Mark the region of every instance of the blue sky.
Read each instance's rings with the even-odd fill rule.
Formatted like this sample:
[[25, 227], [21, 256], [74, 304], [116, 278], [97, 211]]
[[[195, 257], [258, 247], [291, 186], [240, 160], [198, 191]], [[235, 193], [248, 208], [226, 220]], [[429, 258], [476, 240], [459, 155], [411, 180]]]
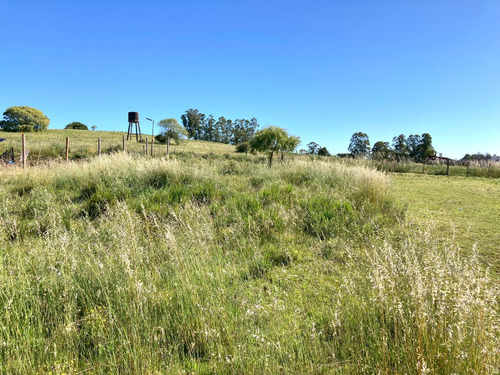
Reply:
[[171, 117], [179, 119], [184, 110], [195, 108], [206, 114], [234, 119], [257, 117], [261, 126], [277, 125], [302, 138], [302, 147], [313, 140], [334, 153], [346, 152], [352, 133], [362, 131], [368, 134], [372, 145], [377, 141], [390, 141], [397, 135], [431, 133], [436, 150], [446, 156], [460, 158], [466, 153], [485, 152], [500, 154], [500, 1], [389, 1], [377, 0], [355, 1], [260, 1], [42, 1], [0, 0], [1, 25], [0, 34], [0, 111], [15, 105], [25, 105], [41, 109], [51, 120], [50, 128], [62, 128], [73, 120], [96, 126], [101, 130], [127, 130], [127, 111], [140, 111], [142, 130], [151, 129], [146, 117], [158, 120]]

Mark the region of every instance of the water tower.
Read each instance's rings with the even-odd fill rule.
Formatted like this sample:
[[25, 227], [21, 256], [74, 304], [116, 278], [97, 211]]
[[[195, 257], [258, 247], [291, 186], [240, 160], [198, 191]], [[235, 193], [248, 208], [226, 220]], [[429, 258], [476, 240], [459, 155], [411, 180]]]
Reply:
[[129, 124], [127, 136], [127, 140], [132, 139], [133, 133], [133, 127], [135, 123], [135, 130], [136, 140], [139, 141], [139, 139], [142, 139], [140, 127], [139, 117], [139, 113], [137, 112], [128, 112], [128, 120]]

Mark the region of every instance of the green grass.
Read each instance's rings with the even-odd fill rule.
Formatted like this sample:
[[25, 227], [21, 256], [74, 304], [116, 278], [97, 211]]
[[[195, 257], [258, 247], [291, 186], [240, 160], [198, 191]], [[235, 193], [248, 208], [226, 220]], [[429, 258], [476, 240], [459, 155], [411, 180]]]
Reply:
[[487, 266], [500, 275], [500, 181], [495, 179], [415, 175], [398, 174], [393, 176], [394, 191], [397, 197], [408, 204], [408, 210], [414, 222], [419, 223], [432, 223], [437, 226], [437, 230], [449, 233], [455, 237], [456, 241], [465, 251], [470, 251], [475, 244], [479, 253]]
[[187, 153], [170, 160], [118, 153], [85, 162], [0, 170], [0, 374], [214, 373], [451, 374], [497, 374], [500, 365], [498, 291], [477, 257], [463, 251], [450, 232], [436, 230], [428, 220], [412, 221], [415, 208], [404, 209], [404, 194], [393, 193], [388, 176], [361, 165], [348, 165], [328, 159], [292, 160], [267, 168], [264, 159], [214, 155], [196, 158]]
[[469, 166], [461, 165], [451, 165], [447, 167], [446, 163], [438, 163], [426, 164], [411, 162], [378, 161], [372, 160], [368, 162], [379, 170], [387, 172], [420, 174], [435, 175], [447, 175], [451, 176], [472, 177], [500, 178], [500, 163], [485, 163], [471, 162]]
[[[98, 138], [101, 138], [101, 153], [107, 154], [123, 150], [123, 137], [127, 132], [90, 131], [65, 129], [63, 130], [47, 130], [46, 132], [26, 133], [26, 149], [30, 151], [28, 159], [29, 164], [34, 165], [38, 162], [65, 158], [66, 137], [69, 137], [69, 159], [89, 158], [96, 155], [98, 147]], [[172, 143], [170, 151], [172, 156], [179, 154], [192, 154], [198, 155], [215, 154], [235, 154], [235, 146], [212, 142], [184, 140], [178, 144]], [[0, 138], [7, 138], [4, 142], [0, 143], [0, 154], [13, 147], [16, 160], [17, 162], [22, 152], [21, 133], [0, 132]], [[134, 139], [126, 142], [126, 151], [133, 154], [144, 154], [145, 143], [138, 142]], [[166, 145], [155, 143], [154, 148], [155, 156], [164, 156], [166, 152]], [[150, 144], [151, 136], [143, 135], [143, 141], [147, 138]]]

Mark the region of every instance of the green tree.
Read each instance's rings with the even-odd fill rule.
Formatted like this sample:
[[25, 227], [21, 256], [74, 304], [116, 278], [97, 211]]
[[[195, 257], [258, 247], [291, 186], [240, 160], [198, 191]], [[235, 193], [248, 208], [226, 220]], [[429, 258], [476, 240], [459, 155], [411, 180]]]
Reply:
[[368, 155], [370, 150], [370, 143], [369, 138], [367, 134], [362, 132], [357, 132], [352, 135], [348, 149], [351, 154], [355, 157], [364, 157]]
[[188, 133], [188, 137], [199, 141], [201, 133], [205, 115], [201, 113], [196, 109], [188, 109], [181, 117], [182, 122], [184, 127]]
[[418, 157], [421, 159], [418, 161], [424, 161], [429, 159], [435, 156], [436, 153], [432, 145], [432, 138], [429, 133], [425, 133], [421, 135], [419, 144], [418, 148], [419, 152], [418, 153]]
[[73, 122], [67, 125], [66, 125], [65, 129], [69, 129], [84, 130], [88, 130], [88, 127], [84, 124], [80, 122]]
[[320, 147], [318, 150], [317, 155], [322, 156], [331, 156], [330, 152], [328, 151], [326, 147]]
[[406, 137], [403, 133], [398, 136], [393, 138], [392, 142], [393, 152], [394, 155], [397, 161], [399, 161], [407, 159], [409, 155], [408, 150], [407, 144]]
[[384, 160], [388, 159], [391, 155], [392, 151], [390, 147], [389, 142], [377, 141], [374, 145], [371, 151], [372, 158], [378, 160]]
[[256, 132], [254, 136], [250, 141], [250, 146], [252, 151], [258, 151], [262, 152], [269, 153], [269, 167], [273, 166], [272, 165], [272, 161], [274, 153], [281, 152], [286, 146], [286, 142], [289, 137], [285, 129], [275, 126], [270, 126], [268, 127]]
[[281, 152], [281, 160], [284, 161], [284, 153], [287, 152], [292, 153], [297, 147], [301, 142], [300, 137], [295, 136], [291, 135], [287, 135], [287, 139], [283, 141], [283, 146]]
[[91, 131], [95, 131], [97, 128], [97, 126], [96, 125], [92, 125], [91, 129], [93, 130]]
[[0, 122], [0, 128], [5, 131], [18, 132], [24, 132], [43, 131], [47, 130], [50, 121], [40, 110], [25, 106], [14, 106], [7, 109], [3, 114], [4, 120]]
[[320, 147], [320, 145], [315, 142], [311, 142], [307, 144], [308, 149], [308, 153], [313, 155], [317, 155], [318, 151]]
[[[164, 119], [158, 122], [158, 126], [159, 126], [163, 129], [160, 135], [166, 139], [167, 149], [167, 156], [169, 156], [170, 139], [174, 139], [178, 143], [180, 138], [184, 136], [187, 137], [189, 134], [187, 130], [183, 126], [178, 123], [176, 119], [168, 118], [169, 119]], [[161, 139], [160, 137], [156, 138], [160, 141]]]
[[432, 145], [432, 138], [429, 133], [425, 133], [421, 135], [409, 135], [405, 142], [407, 149], [407, 154], [413, 161], [418, 162], [423, 162], [435, 156], [435, 151]]
[[421, 136], [419, 135], [415, 135], [411, 134], [413, 135], [409, 135], [405, 142], [407, 147], [407, 151], [409, 158], [415, 161], [419, 161], [420, 159], [420, 154]]
[[203, 135], [202, 139], [206, 141], [215, 142], [216, 136], [216, 122], [212, 115], [209, 115], [203, 125], [204, 125], [203, 131]]

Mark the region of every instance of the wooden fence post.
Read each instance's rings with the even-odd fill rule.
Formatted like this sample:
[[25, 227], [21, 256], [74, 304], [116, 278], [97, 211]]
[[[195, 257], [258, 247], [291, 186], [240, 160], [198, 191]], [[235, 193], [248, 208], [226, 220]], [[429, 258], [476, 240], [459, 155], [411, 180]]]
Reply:
[[23, 168], [26, 168], [26, 148], [25, 135], [26, 134], [22, 133], [22, 162]]
[[145, 143], [145, 155], [147, 158], [148, 152], [148, 138], [146, 138]]
[[450, 175], [449, 174], [450, 161], [448, 158], [447, 160], [447, 168], [446, 175]]
[[151, 144], [151, 157], [155, 156], [154, 155], [154, 137], [152, 137]]
[[66, 142], [65, 155], [65, 159], [67, 163], [69, 160], [69, 137], [66, 137]]
[[101, 139], [99, 136], [98, 141], [98, 151], [97, 149], [98, 153], [99, 158], [101, 155]]
[[123, 141], [122, 139], [123, 148], [123, 152], [125, 152], [126, 148], [125, 147], [126, 143], [125, 142], [125, 135], [123, 135]]

